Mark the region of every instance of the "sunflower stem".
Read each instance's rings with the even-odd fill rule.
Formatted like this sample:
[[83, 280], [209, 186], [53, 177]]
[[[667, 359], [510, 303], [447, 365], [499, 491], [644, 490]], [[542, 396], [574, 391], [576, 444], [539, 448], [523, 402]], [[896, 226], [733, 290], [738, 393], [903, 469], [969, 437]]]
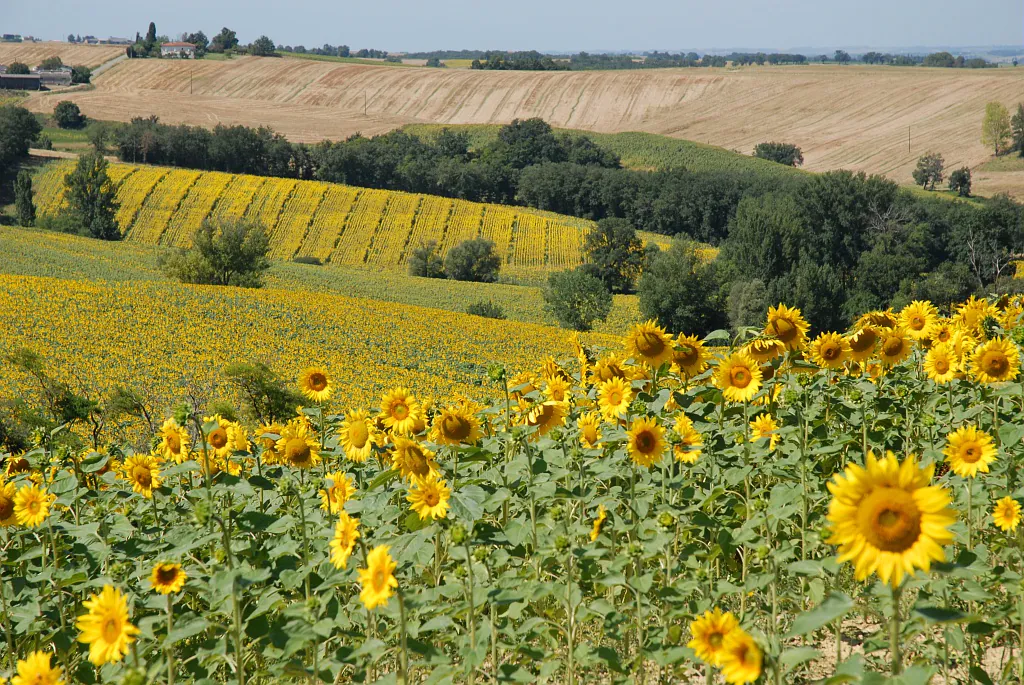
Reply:
[[401, 667], [399, 682], [404, 685], [409, 682], [408, 677], [408, 655], [407, 632], [406, 611], [403, 594], [399, 589], [397, 594], [398, 598], [400, 613], [401, 635]]
[[[175, 670], [173, 648], [173, 644], [167, 639], [166, 646], [166, 651], [168, 674], [168, 685], [174, 685], [175, 679]], [[173, 603], [171, 593], [166, 594], [167, 624], [167, 633], [169, 637], [173, 629]]]
[[890, 623], [891, 674], [898, 677], [902, 672], [902, 657], [900, 643], [900, 604], [902, 589], [902, 584], [892, 588], [892, 615]]
[[967, 517], [968, 539], [968, 550], [973, 549], [973, 513], [972, 490], [972, 481], [968, 478], [965, 483], [967, 491]]
[[[471, 651], [475, 652], [477, 643], [476, 639], [474, 605], [474, 579], [472, 565], [472, 560], [469, 543], [468, 534], [464, 544], [467, 562], [468, 592], [468, 618], [470, 633], [470, 637]], [[470, 685], [474, 684], [475, 678], [475, 669], [471, 664], [468, 675]]]
[[[4, 630], [7, 642], [8, 648], [7, 652], [11, 671], [16, 670], [16, 653], [12, 628], [12, 619], [9, 613], [3, 583], [2, 565], [0, 568], [0, 610], [2, 610]], [[6, 556], [7, 545], [5, 545], [3, 550]]]

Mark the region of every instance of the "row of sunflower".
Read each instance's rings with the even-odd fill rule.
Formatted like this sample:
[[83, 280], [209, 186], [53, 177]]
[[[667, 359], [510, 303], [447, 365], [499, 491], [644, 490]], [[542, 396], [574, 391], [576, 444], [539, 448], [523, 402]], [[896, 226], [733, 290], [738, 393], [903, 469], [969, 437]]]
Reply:
[[926, 301], [863, 316], [850, 331], [812, 335], [798, 309], [771, 307], [762, 330], [736, 335], [670, 336], [652, 322], [635, 326], [621, 348], [603, 353], [576, 341], [572, 361], [546, 360], [536, 372], [510, 377], [500, 365], [488, 370], [493, 399], [483, 406], [459, 397], [434, 404], [399, 386], [384, 393], [376, 409], [336, 412], [337, 380], [324, 368], [307, 368], [297, 383], [311, 405], [256, 426], [183, 404], [142, 450], [121, 444], [81, 453], [59, 432], [37, 434], [37, 448], [6, 458], [0, 505], [4, 642], [0, 670], [17, 684], [137, 678], [141, 681], [431, 681], [686, 682], [808, 682], [827, 675], [855, 682], [881, 671], [916, 682], [984, 680], [1024, 672], [1020, 629], [1024, 624], [1024, 542], [1019, 534], [1024, 400], [1018, 380], [1021, 301], [971, 299], [943, 317]]

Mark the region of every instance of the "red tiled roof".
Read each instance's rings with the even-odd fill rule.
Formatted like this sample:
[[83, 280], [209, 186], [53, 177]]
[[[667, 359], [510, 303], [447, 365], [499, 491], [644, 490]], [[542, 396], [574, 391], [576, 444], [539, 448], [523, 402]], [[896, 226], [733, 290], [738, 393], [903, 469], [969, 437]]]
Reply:
[[162, 47], [196, 47], [195, 44], [184, 42], [167, 42], [162, 44]]

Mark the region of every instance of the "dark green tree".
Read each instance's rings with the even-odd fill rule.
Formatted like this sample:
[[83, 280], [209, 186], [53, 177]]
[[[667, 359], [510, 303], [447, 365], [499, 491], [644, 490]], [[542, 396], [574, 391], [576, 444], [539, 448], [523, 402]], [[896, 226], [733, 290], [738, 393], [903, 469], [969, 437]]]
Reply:
[[1017, 108], [1010, 121], [1010, 127], [1012, 145], [1012, 149], [1016, 150], [1020, 156], [1024, 157], [1024, 104], [1018, 104]]
[[64, 66], [62, 59], [58, 56], [52, 56], [44, 59], [39, 66], [41, 70], [52, 71], [57, 70]]
[[784, 143], [767, 142], [756, 145], [754, 149], [754, 156], [788, 166], [796, 167], [802, 165], [804, 160], [801, 149], [794, 144]]
[[768, 307], [772, 304], [768, 298], [768, 292], [764, 282], [758, 279], [747, 281], [738, 281], [732, 284], [727, 301], [729, 324], [734, 331], [742, 327], [755, 326], [763, 322]]
[[91, 78], [91, 70], [88, 66], [77, 65], [72, 67], [72, 84], [86, 84], [90, 82]]
[[71, 101], [65, 100], [57, 103], [54, 109], [53, 118], [58, 127], [62, 129], [78, 129], [84, 127], [87, 118], [82, 114], [78, 105]]
[[445, 276], [443, 260], [439, 254], [437, 241], [427, 241], [412, 251], [408, 264], [409, 274], [413, 276], [432, 278], [444, 278]]
[[21, 170], [16, 179], [14, 188], [15, 192], [15, 207], [19, 225], [25, 227], [34, 226], [36, 214], [32, 196], [32, 180], [30, 172], [26, 170]]
[[972, 178], [971, 171], [969, 167], [964, 166], [959, 169], [952, 172], [949, 179], [949, 190], [956, 192], [962, 197], [970, 197], [971, 192]]
[[249, 54], [256, 56], [271, 56], [275, 55], [275, 45], [272, 39], [271, 39], [265, 35], [262, 35], [249, 45]]
[[569, 271], [550, 273], [547, 286], [544, 291], [545, 309], [553, 315], [563, 327], [581, 331], [590, 330], [595, 321], [604, 321], [610, 312], [613, 301], [612, 295], [601, 280], [580, 269]]
[[523, 119], [516, 119], [499, 130], [497, 140], [492, 149], [492, 154], [498, 155], [503, 162], [514, 169], [520, 169], [545, 162], [565, 162], [566, 152], [553, 132], [550, 125], [540, 118]]
[[118, 205], [115, 199], [115, 189], [107, 174], [108, 163], [100, 154], [91, 153], [79, 156], [75, 170], [65, 178], [66, 195], [68, 203], [67, 219], [75, 231], [96, 238], [106, 240], [118, 240], [121, 236], [115, 217]]
[[41, 125], [34, 115], [24, 108], [12, 105], [0, 106], [0, 170], [12, 168], [19, 161], [28, 155], [30, 145], [37, 137], [42, 129]]
[[695, 244], [682, 238], [676, 238], [669, 250], [660, 252], [641, 277], [637, 289], [640, 311], [644, 317], [654, 319], [669, 332], [704, 335], [713, 330], [724, 328], [728, 323], [718, 275], [714, 263], [706, 263], [697, 252]]
[[219, 33], [211, 39], [209, 48], [210, 52], [220, 53], [235, 48], [238, 44], [238, 40], [235, 32], [224, 26]]
[[501, 259], [494, 251], [495, 246], [493, 242], [484, 238], [478, 238], [464, 241], [450, 250], [444, 261], [444, 270], [449, 279], [464, 281], [481, 282], [496, 282], [501, 263]]
[[466, 313], [472, 315], [488, 318], [504, 320], [506, 316], [502, 307], [490, 300], [484, 301], [482, 300], [471, 304], [466, 308]]
[[236, 362], [228, 365], [224, 370], [224, 375], [228, 382], [237, 389], [242, 400], [245, 414], [257, 424], [269, 424], [279, 420], [286, 420], [294, 414], [297, 406], [303, 405], [306, 401], [302, 395], [291, 389], [291, 384], [283, 379], [268, 366], [261, 362]]
[[941, 182], [943, 178], [944, 162], [942, 155], [933, 152], [924, 155], [919, 158], [917, 165], [912, 174], [915, 183], [927, 190], [934, 190], [936, 184]]
[[270, 268], [268, 234], [261, 224], [240, 220], [218, 222], [206, 218], [194, 236], [192, 247], [161, 256], [159, 264], [164, 273], [186, 283], [257, 288], [263, 286], [263, 274]]
[[30, 74], [30, 70], [27, 64], [18, 61], [14, 61], [9, 65], [6, 74], [13, 75], [26, 75]]
[[627, 293], [632, 292], [647, 259], [644, 244], [628, 220], [617, 218], [607, 218], [599, 221], [594, 229], [587, 234], [583, 247], [586, 263], [583, 267], [584, 271], [602, 281], [607, 289], [613, 293]]

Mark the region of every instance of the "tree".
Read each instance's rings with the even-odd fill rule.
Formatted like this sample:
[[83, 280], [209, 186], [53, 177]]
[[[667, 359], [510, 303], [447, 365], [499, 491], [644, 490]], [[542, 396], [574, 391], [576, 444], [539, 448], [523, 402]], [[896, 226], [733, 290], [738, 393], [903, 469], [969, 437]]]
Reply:
[[87, 129], [87, 136], [90, 143], [98, 154], [104, 154], [107, 150], [107, 145], [112, 135], [112, 131], [109, 125], [105, 122], [95, 122]]
[[971, 269], [978, 287], [983, 287], [1012, 272], [1012, 264], [1017, 255], [1024, 251], [1024, 230], [1021, 225], [1021, 207], [1006, 195], [997, 195], [988, 201], [981, 210], [963, 214], [954, 222], [950, 243], [950, 251], [958, 257], [958, 261], [965, 264]]
[[1024, 104], [1018, 104], [1017, 110], [1011, 119], [1011, 131], [1012, 149], [1017, 150], [1019, 155], [1024, 157]]
[[837, 63], [844, 64], [849, 63], [852, 59], [850, 55], [846, 51], [842, 50], [836, 50], [834, 54], [834, 59]]
[[67, 41], [69, 43], [74, 43], [76, 42], [75, 35], [73, 34], [68, 34]]
[[291, 384], [281, 378], [266, 364], [259, 362], [248, 363], [238, 362], [227, 365], [224, 370], [224, 376], [238, 391], [246, 412], [257, 424], [268, 425], [279, 420], [286, 420], [295, 413], [295, 408], [302, 405], [306, 401], [301, 394], [291, 389]]
[[970, 168], [966, 166], [952, 172], [949, 179], [949, 190], [957, 192], [960, 197], [970, 197], [972, 180]]
[[115, 190], [107, 174], [108, 163], [100, 154], [91, 153], [79, 156], [75, 170], [64, 179], [65, 193], [68, 202], [67, 219], [75, 231], [98, 239], [109, 240], [118, 240], [121, 236], [115, 217], [118, 206], [115, 197]]
[[273, 41], [265, 35], [262, 35], [250, 44], [249, 49], [249, 54], [256, 56], [275, 56], [275, 45]]
[[27, 156], [32, 141], [36, 140], [42, 129], [41, 125], [34, 115], [24, 108], [12, 105], [0, 106], [0, 169], [10, 168], [21, 159]]
[[269, 267], [269, 237], [261, 224], [240, 220], [217, 221], [207, 218], [193, 237], [193, 245], [189, 250], [182, 249], [160, 257], [159, 264], [164, 273], [186, 283], [257, 288], [263, 286], [263, 274]]
[[736, 281], [730, 289], [727, 302], [729, 324], [734, 331], [744, 327], [759, 325], [763, 321], [767, 308], [771, 305], [764, 282], [759, 279], [747, 281]]
[[224, 26], [221, 30], [210, 42], [209, 51], [219, 53], [235, 48], [238, 44], [238, 40], [235, 32]]
[[448, 279], [477, 282], [496, 282], [502, 259], [494, 251], [495, 246], [493, 242], [484, 238], [478, 238], [464, 241], [450, 250], [444, 261], [444, 266]]
[[445, 276], [443, 260], [439, 254], [437, 241], [430, 240], [414, 249], [409, 259], [409, 274], [413, 276], [432, 278], [444, 278]]
[[609, 291], [615, 293], [627, 293], [632, 292], [645, 263], [645, 249], [642, 241], [629, 221], [619, 218], [606, 218], [599, 221], [594, 229], [589, 232], [585, 239], [583, 249], [587, 264], [582, 267], [585, 272], [601, 280]]
[[34, 226], [36, 213], [32, 198], [32, 181], [31, 174], [26, 170], [21, 170], [18, 175], [15, 182], [15, 207], [19, 225], [25, 227]]
[[547, 311], [554, 315], [562, 326], [581, 331], [590, 330], [594, 322], [605, 320], [610, 312], [613, 300], [612, 295], [601, 280], [579, 269], [570, 271], [556, 272], [551, 274], [543, 294]]
[[488, 318], [505, 320], [506, 316], [502, 307], [489, 300], [485, 301], [482, 300], [471, 304], [466, 308], [466, 313], [472, 315]]
[[64, 65], [62, 59], [58, 56], [52, 56], [44, 59], [39, 66], [41, 70], [50, 71], [60, 70]]
[[30, 70], [27, 64], [17, 61], [13, 61], [8, 67], [7, 74], [12, 75], [26, 75], [30, 74]]
[[788, 166], [794, 167], [802, 165], [804, 160], [801, 149], [795, 145], [786, 143], [767, 142], [758, 144], [754, 149], [754, 156]]
[[1000, 102], [990, 102], [986, 106], [982, 127], [982, 144], [993, 147], [995, 155], [999, 156], [1011, 132], [1010, 118], [1006, 107]]
[[53, 115], [54, 120], [58, 127], [62, 129], [77, 129], [82, 128], [85, 124], [86, 118], [81, 112], [77, 104], [71, 101], [65, 100], [57, 103]]
[[207, 53], [210, 44], [209, 40], [203, 31], [199, 31], [197, 32], [184, 34], [182, 38], [183, 42], [188, 42], [194, 44], [196, 47], [196, 56], [201, 57]]
[[660, 253], [640, 278], [637, 290], [641, 314], [646, 318], [654, 319], [670, 332], [704, 335], [713, 330], [726, 327], [727, 321], [718, 275], [714, 263], [706, 263], [697, 252], [697, 245], [687, 240], [677, 237], [669, 249]]
[[72, 67], [72, 84], [85, 84], [90, 82], [91, 78], [91, 70], [88, 66], [77, 65]]
[[927, 190], [934, 190], [936, 183], [940, 183], [943, 179], [944, 161], [942, 155], [935, 153], [929, 153], [919, 158], [917, 165], [912, 174], [914, 180], [916, 184], [920, 185]]

